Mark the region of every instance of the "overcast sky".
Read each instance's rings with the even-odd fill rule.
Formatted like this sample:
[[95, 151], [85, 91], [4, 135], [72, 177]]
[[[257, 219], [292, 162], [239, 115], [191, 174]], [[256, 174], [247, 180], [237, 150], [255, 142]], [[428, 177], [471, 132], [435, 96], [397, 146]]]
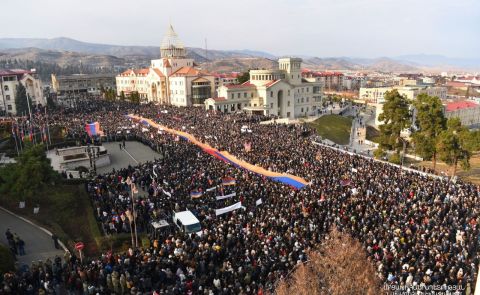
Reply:
[[207, 37], [209, 49], [246, 49], [266, 51], [276, 55], [292, 54], [325, 57], [339, 56], [366, 57], [396, 56], [407, 54], [439, 54], [453, 57], [478, 58], [480, 50], [480, 0], [264, 0], [172, 0], [24, 0], [20, 1], [2, 1], [0, 22], [1, 26], [0, 37], [32, 37], [39, 38], [68, 37], [89, 42], [128, 45], [159, 45], [170, 21], [187, 47], [204, 47], [204, 41]]

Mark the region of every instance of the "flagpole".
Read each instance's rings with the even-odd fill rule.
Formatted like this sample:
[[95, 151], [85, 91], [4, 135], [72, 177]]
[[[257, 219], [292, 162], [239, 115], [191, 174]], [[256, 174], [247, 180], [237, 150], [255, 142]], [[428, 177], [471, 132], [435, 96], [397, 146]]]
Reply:
[[19, 151], [17, 142], [17, 138], [13, 123], [13, 120], [12, 123], [12, 134], [14, 138], [15, 142], [16, 150], [17, 152], [17, 156], [19, 156]]
[[51, 140], [49, 128], [48, 116], [47, 111], [47, 106], [45, 106], [45, 114], [47, 126], [47, 128], [48, 142], [51, 146]]
[[136, 218], [137, 217], [136, 215], [135, 204], [133, 188], [134, 186], [133, 182], [130, 186], [131, 190], [132, 203], [133, 213], [134, 228], [135, 236], [135, 248], [138, 248], [138, 237], [137, 233]]

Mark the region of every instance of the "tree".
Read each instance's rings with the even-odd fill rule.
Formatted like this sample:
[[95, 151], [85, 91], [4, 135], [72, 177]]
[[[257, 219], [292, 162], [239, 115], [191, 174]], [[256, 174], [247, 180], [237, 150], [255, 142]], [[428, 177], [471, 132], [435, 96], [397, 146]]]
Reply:
[[29, 110], [28, 104], [29, 102], [30, 106], [32, 106], [32, 102], [30, 97], [28, 97], [28, 103], [27, 102], [27, 97], [26, 88], [20, 83], [19, 83], [16, 90], [15, 101], [16, 111], [17, 115], [24, 114], [22, 113], [29, 114]]
[[125, 100], [125, 94], [123, 90], [122, 90], [120, 94], [120, 100], [123, 101]]
[[44, 146], [40, 144], [41, 145], [35, 145], [27, 146], [17, 159], [16, 163], [6, 165], [0, 169], [0, 193], [3, 195], [19, 201], [29, 200], [36, 201], [39, 193], [45, 186], [52, 185], [52, 183], [58, 179], [58, 174], [53, 169], [50, 164], [50, 160], [46, 156]]
[[446, 128], [446, 119], [444, 115], [442, 101], [437, 97], [432, 97], [425, 94], [419, 94], [414, 102], [414, 106], [416, 111], [416, 118], [415, 123], [419, 130], [413, 133], [412, 138], [415, 145], [415, 151], [426, 160], [432, 159], [433, 163], [433, 168], [435, 171], [438, 151], [437, 150], [437, 144], [439, 136]]
[[399, 94], [397, 90], [394, 90], [385, 92], [385, 102], [383, 106], [383, 111], [379, 116], [379, 120], [385, 122], [380, 127], [379, 143], [381, 148], [389, 150], [394, 150], [398, 153], [403, 145], [401, 135], [401, 131], [410, 127], [411, 123], [411, 117], [409, 109], [409, 100], [404, 96]]
[[377, 276], [373, 264], [368, 258], [360, 242], [334, 228], [317, 251], [308, 251], [308, 262], [299, 264], [289, 278], [281, 280], [277, 286], [275, 293], [278, 295], [287, 295], [296, 294], [300, 295], [315, 294], [331, 294], [335, 295], [352, 294], [382, 294], [381, 283]]
[[136, 91], [132, 92], [131, 91], [130, 97], [130, 101], [134, 103], [140, 104], [140, 96], [138, 92]]
[[238, 83], [241, 84], [246, 82], [249, 81], [250, 78], [249, 71], [243, 73], [237, 77]]
[[438, 153], [442, 161], [449, 165], [454, 167], [452, 176], [456, 175], [457, 167], [459, 163], [463, 169], [469, 169], [470, 165], [469, 161], [471, 156], [472, 140], [473, 135], [466, 127], [462, 126], [460, 120], [457, 118], [450, 118], [447, 123], [447, 129], [441, 133], [437, 145]]

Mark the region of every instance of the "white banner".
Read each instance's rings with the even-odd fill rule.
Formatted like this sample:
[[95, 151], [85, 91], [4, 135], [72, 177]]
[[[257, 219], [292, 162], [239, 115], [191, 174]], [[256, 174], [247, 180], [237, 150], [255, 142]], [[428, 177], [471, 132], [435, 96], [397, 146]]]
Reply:
[[216, 196], [216, 200], [220, 200], [225, 199], [236, 196], [236, 192], [233, 192], [233, 193], [226, 195], [220, 196]]
[[209, 192], [214, 190], [218, 187], [216, 186], [206, 189], [206, 192]]
[[157, 177], [158, 176], [155, 170], [157, 166], [158, 165], [154, 165], [152, 170], [155, 177]]
[[241, 201], [230, 206], [225, 207], [220, 209], [216, 209], [215, 212], [217, 217], [218, 216], [222, 214], [227, 213], [231, 211], [233, 211], [242, 207]]
[[171, 193], [166, 191], [163, 189], [162, 188], [163, 193], [168, 196], [171, 197]]
[[256, 206], [258, 206], [262, 204], [263, 203], [261, 198], [257, 200], [256, 201]]

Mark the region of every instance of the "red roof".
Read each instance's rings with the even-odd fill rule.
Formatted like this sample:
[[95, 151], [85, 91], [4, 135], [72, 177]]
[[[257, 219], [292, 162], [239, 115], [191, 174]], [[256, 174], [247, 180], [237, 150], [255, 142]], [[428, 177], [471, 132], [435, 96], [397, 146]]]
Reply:
[[160, 77], [165, 77], [163, 73], [158, 69], [157, 68], [153, 68], [153, 71]]
[[178, 69], [178, 70], [171, 74], [171, 76], [195, 76], [208, 75], [208, 73], [206, 73], [192, 67], [182, 67]]
[[273, 85], [274, 84], [279, 81], [278, 79], [276, 80], [271, 81], [264, 85], [264, 86], [268, 87]]
[[249, 88], [255, 86], [255, 85], [250, 83], [250, 81], [247, 81], [241, 84], [233, 84], [225, 85], [228, 89], [243, 88]]
[[463, 82], [452, 81], [448, 81], [446, 84], [447, 87], [464, 87], [469, 86], [465, 83]]
[[479, 105], [473, 102], [469, 101], [459, 101], [457, 102], [452, 102], [447, 104], [446, 107], [446, 111], [449, 112], [450, 112], [463, 109], [474, 108], [479, 107]]
[[9, 70], [0, 70], [0, 78], [1, 76], [5, 76], [18, 75], [31, 74], [32, 72], [28, 70], [16, 69], [13, 69]]
[[216, 97], [218, 98], [213, 98], [214, 101], [226, 101], [226, 98], [224, 97]]

